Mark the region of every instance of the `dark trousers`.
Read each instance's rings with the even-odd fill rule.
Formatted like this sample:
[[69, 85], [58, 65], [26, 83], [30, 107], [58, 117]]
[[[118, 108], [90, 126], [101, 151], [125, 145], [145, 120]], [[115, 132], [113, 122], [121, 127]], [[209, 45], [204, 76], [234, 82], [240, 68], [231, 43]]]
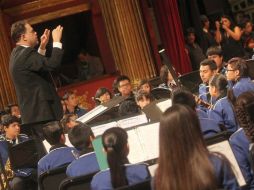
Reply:
[[30, 124], [22, 125], [22, 133], [24, 133], [28, 135], [28, 136], [33, 138], [36, 144], [37, 150], [38, 155], [39, 159], [43, 157], [43, 156], [47, 154], [46, 150], [43, 144], [43, 140], [45, 140], [43, 133], [43, 128], [46, 122], [40, 122], [42, 123]]

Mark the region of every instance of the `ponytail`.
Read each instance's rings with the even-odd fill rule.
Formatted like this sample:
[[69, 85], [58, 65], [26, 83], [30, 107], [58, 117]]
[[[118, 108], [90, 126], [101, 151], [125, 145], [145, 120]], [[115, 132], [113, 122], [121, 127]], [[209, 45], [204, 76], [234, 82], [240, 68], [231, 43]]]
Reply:
[[126, 147], [127, 149], [127, 133], [123, 129], [118, 127], [114, 127], [109, 129], [105, 131], [102, 137], [104, 149], [106, 150], [107, 154], [107, 159], [109, 166], [111, 177], [112, 187], [115, 188], [123, 186], [128, 185], [128, 183], [125, 172], [125, 168], [124, 164], [128, 163], [127, 154]]

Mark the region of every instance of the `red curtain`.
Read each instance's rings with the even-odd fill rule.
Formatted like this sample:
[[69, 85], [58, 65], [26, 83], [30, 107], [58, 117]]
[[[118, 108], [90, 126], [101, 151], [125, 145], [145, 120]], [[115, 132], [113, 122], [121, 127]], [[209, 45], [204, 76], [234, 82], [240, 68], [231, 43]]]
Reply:
[[157, 0], [152, 2], [154, 2], [154, 11], [157, 18], [157, 21], [160, 34], [161, 38], [162, 44], [166, 50], [166, 52], [170, 59], [176, 70], [182, 74], [190, 72], [192, 70], [189, 58], [185, 51], [185, 48], [184, 37], [178, 10], [177, 0]]

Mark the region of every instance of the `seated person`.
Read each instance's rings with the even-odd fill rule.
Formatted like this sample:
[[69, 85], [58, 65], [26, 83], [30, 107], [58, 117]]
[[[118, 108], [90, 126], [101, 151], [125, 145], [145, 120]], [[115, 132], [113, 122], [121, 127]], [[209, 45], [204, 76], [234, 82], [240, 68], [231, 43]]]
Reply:
[[118, 91], [120, 96], [122, 96], [132, 100], [135, 101], [134, 95], [132, 91], [131, 81], [130, 81], [129, 77], [125, 76], [126, 75], [122, 75], [118, 77], [117, 76], [115, 83], [116, 84], [114, 84]]
[[65, 114], [62, 119], [61, 121], [61, 125], [63, 128], [63, 130], [64, 134], [68, 134], [69, 130], [78, 124], [77, 120], [76, 122], [77, 116], [76, 114]]
[[216, 63], [217, 69], [217, 71], [216, 72], [224, 75], [226, 74], [226, 70], [225, 65], [227, 65], [223, 62], [223, 58], [222, 49], [218, 46], [213, 46], [209, 48], [208, 49], [206, 53], [207, 57], [207, 58], [212, 60]]
[[53, 121], [48, 123], [43, 127], [43, 133], [46, 140], [51, 146], [49, 153], [40, 159], [38, 163], [38, 175], [39, 175], [47, 171], [70, 163], [75, 159], [74, 155], [77, 150], [75, 148], [69, 147], [65, 145], [65, 138], [61, 124], [57, 121]]
[[12, 104], [8, 105], [5, 109], [6, 113], [17, 117], [17, 118], [21, 118], [21, 115], [19, 107], [17, 104]]
[[73, 91], [67, 91], [62, 98], [63, 99], [66, 106], [66, 112], [63, 114], [75, 114], [79, 117], [80, 117], [86, 113], [87, 111], [85, 109], [81, 108], [78, 106], [79, 102], [79, 101], [76, 95]]
[[251, 143], [253, 143], [253, 139], [254, 121], [254, 92], [243, 92], [236, 100], [235, 111], [238, 122], [240, 128], [230, 137], [229, 141], [232, 149], [237, 161], [242, 173], [247, 185], [244, 189], [254, 189], [254, 177], [249, 156], [249, 150], [251, 147]]
[[227, 80], [233, 82], [232, 93], [231, 98], [230, 98], [233, 103], [235, 102], [235, 98], [239, 97], [238, 96], [244, 92], [250, 91], [254, 91], [254, 83], [253, 83], [248, 75], [248, 70], [245, 59], [240, 58], [233, 58], [228, 61], [227, 70], [226, 74]]
[[220, 74], [216, 74], [210, 79], [209, 84], [209, 91], [212, 97], [215, 101], [214, 105], [212, 107], [208, 112], [209, 119], [212, 119], [216, 121], [220, 124], [224, 126], [225, 126], [226, 130], [230, 131], [232, 133], [236, 131], [238, 127], [234, 112], [232, 103], [230, 101], [227, 96], [227, 89], [228, 83], [224, 75]]
[[119, 116], [130, 116], [135, 114], [139, 114], [141, 113], [140, 110], [139, 106], [135, 103], [137, 102], [128, 99], [124, 100], [119, 106], [118, 111]]
[[144, 91], [148, 93], [150, 93], [152, 89], [152, 85], [150, 84], [149, 80], [143, 79], [145, 80], [141, 80], [137, 88], [137, 91], [141, 91], [140, 90]]
[[172, 98], [172, 105], [179, 104], [188, 106], [197, 113], [200, 123], [201, 130], [204, 138], [211, 137], [215, 135], [220, 132], [221, 132], [221, 130], [217, 121], [210, 119], [208, 119], [208, 116], [206, 112], [202, 110], [197, 108], [196, 102], [194, 97], [192, 93], [188, 91], [180, 89], [178, 90], [173, 91]]
[[95, 94], [94, 99], [96, 106], [97, 106], [104, 103], [109, 102], [112, 97], [112, 96], [111, 92], [106, 88], [102, 87], [98, 89]]
[[137, 105], [141, 108], [141, 110], [146, 106], [151, 103], [154, 99], [152, 95], [149, 93], [145, 91], [141, 90], [136, 94], [136, 101]]
[[[208, 84], [210, 79], [211, 79], [214, 74], [216, 74], [217, 67], [215, 62], [214, 61], [209, 59], [204, 59], [200, 64], [200, 75], [202, 82], [203, 83], [199, 85], [199, 97], [201, 100], [205, 102], [210, 103], [212, 102], [211, 96], [209, 92], [209, 88]], [[208, 111], [206, 110], [208, 109], [203, 106], [200, 106], [200, 109], [203, 109], [204, 111]]]
[[68, 136], [71, 143], [79, 152], [78, 157], [73, 161], [71, 163], [67, 168], [66, 172], [67, 176], [72, 177], [73, 177], [90, 174], [99, 171], [99, 166], [93, 149], [92, 142], [94, 138], [93, 132], [92, 131], [90, 127], [85, 125], [85, 124], [80, 123], [77, 125], [69, 131]]
[[93, 190], [114, 189], [122, 186], [135, 184], [146, 180], [150, 178], [150, 174], [146, 164], [129, 164], [127, 156], [128, 156], [129, 150], [128, 141], [128, 137], [127, 133], [124, 129], [117, 127], [112, 128], [108, 129], [103, 133], [102, 137], [102, 141], [105, 152], [106, 152], [109, 169], [104, 170], [96, 174], [93, 178], [91, 184], [91, 189]]
[[22, 134], [20, 134], [20, 121], [17, 117], [9, 115], [4, 115], [2, 119], [2, 124], [4, 128], [4, 134], [0, 135], [0, 154], [2, 158], [2, 163], [5, 168], [7, 177], [9, 181], [10, 186], [12, 190], [24, 190], [28, 188], [28, 185], [32, 185], [31, 184], [27, 182], [31, 182], [34, 177], [35, 169], [30, 168], [26, 168], [18, 169], [13, 171], [10, 164], [8, 146], [10, 146], [15, 145], [28, 140], [29, 139], [26, 135]]
[[229, 162], [222, 154], [209, 152], [203, 139], [197, 115], [190, 107], [177, 104], [175, 104], [164, 112], [161, 118], [159, 129], [159, 150], [158, 167], [155, 173], [154, 182], [155, 188], [153, 189], [160, 190], [170, 189], [177, 190], [183, 190], [187, 189], [191, 190], [218, 189], [239, 189], [238, 184]]

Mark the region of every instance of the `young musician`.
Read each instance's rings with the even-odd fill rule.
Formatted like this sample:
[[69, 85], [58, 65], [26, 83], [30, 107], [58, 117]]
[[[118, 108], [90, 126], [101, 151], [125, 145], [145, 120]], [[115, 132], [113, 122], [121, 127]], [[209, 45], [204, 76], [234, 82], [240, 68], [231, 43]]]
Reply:
[[146, 164], [129, 164], [127, 156], [129, 152], [128, 139], [127, 132], [123, 129], [118, 127], [114, 127], [105, 131], [102, 136], [102, 141], [104, 149], [107, 155], [108, 165], [109, 163], [109, 169], [104, 170], [98, 173], [94, 176], [92, 180], [91, 185], [92, 190], [114, 189], [122, 186], [135, 184], [143, 181], [150, 178], [150, 175]]

